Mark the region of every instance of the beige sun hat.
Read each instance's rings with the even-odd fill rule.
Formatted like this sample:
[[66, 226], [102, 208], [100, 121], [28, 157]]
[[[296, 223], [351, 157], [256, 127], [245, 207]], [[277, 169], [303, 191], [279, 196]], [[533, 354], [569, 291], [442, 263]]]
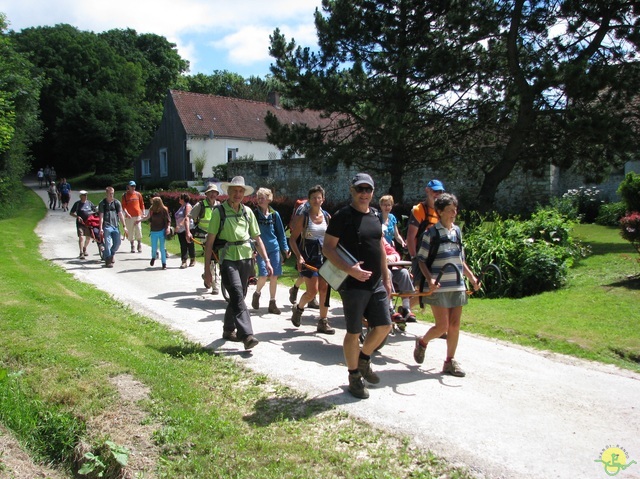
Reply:
[[228, 194], [228, 188], [230, 187], [239, 186], [245, 189], [244, 193], [246, 197], [254, 192], [254, 188], [250, 186], [245, 184], [244, 177], [240, 176], [236, 176], [229, 182], [222, 182], [220, 185], [224, 192]]
[[220, 193], [220, 192], [216, 184], [212, 183], [208, 185], [208, 186], [204, 193], [205, 195], [209, 192], [214, 191]]

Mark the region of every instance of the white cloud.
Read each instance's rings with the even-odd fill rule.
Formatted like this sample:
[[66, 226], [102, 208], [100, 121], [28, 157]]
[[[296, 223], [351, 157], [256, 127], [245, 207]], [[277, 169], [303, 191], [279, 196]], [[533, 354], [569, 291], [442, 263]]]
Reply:
[[[6, 13], [11, 29], [18, 30], [33, 26], [41, 26], [68, 23], [82, 30], [101, 32], [116, 28], [131, 28], [140, 33], [153, 33], [163, 36], [176, 45], [181, 56], [191, 62], [191, 71], [198, 71], [197, 66], [211, 59], [210, 55], [223, 57], [233, 64], [246, 66], [257, 62], [261, 63], [268, 62], [269, 35], [278, 27], [290, 38], [294, 37], [299, 45], [312, 46], [316, 44], [313, 16], [315, 8], [322, 4], [320, 0], [110, 0], [0, 0], [0, 11]], [[198, 38], [204, 44], [197, 44], [194, 38]]]

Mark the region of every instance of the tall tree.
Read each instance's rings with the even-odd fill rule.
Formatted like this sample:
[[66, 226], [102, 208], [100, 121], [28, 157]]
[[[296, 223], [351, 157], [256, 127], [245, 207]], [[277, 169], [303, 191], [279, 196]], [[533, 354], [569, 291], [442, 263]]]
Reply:
[[15, 184], [19, 182], [31, 166], [31, 159], [29, 155], [29, 146], [40, 137], [42, 130], [42, 125], [39, 119], [38, 100], [42, 83], [42, 78], [32, 74], [32, 66], [25, 56], [16, 51], [12, 42], [6, 32], [7, 26], [5, 14], [0, 13], [0, 203], [5, 203], [8, 195], [15, 190]]
[[17, 47], [29, 57], [35, 66], [35, 71], [45, 76], [46, 80], [41, 97], [42, 119], [46, 128], [42, 141], [35, 145], [34, 152], [41, 162], [55, 165], [61, 174], [70, 174], [95, 169], [96, 173], [115, 173], [129, 166], [149, 139], [160, 120], [162, 104], [166, 91], [188, 65], [175, 51], [176, 46], [155, 35], [138, 35], [132, 30], [116, 30], [100, 34], [81, 31], [70, 25], [61, 24], [53, 27], [39, 27], [26, 29], [12, 35]]
[[[332, 120], [327, 128], [312, 131], [300, 125], [280, 125], [274, 117], [268, 118], [273, 143], [310, 157], [354, 162], [375, 172], [391, 174], [391, 192], [399, 198], [403, 197], [402, 176], [426, 165], [463, 168], [483, 179], [478, 198], [481, 209], [490, 209], [499, 185], [519, 163], [526, 169], [538, 169], [552, 161], [567, 167], [577, 161], [576, 151], [585, 152], [587, 145], [599, 145], [600, 156], [590, 154], [590, 171], [595, 164], [604, 172], [615, 158], [621, 158], [632, 148], [628, 124], [618, 107], [637, 84], [637, 77], [629, 79], [634, 69], [623, 66], [636, 57], [638, 33], [637, 1], [474, 0], [422, 2], [417, 0], [323, 0], [322, 11], [315, 14], [320, 49], [316, 52], [287, 41], [277, 29], [271, 38], [272, 73], [282, 83], [284, 95], [298, 107], [321, 110]], [[625, 143], [612, 140], [624, 135]], [[589, 129], [598, 135], [587, 135]]]

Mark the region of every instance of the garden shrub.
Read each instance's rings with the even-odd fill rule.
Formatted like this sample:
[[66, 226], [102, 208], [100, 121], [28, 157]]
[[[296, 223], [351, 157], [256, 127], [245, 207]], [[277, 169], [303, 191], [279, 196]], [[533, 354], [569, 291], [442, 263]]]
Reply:
[[595, 187], [581, 187], [577, 189], [570, 189], [560, 198], [555, 198], [551, 200], [551, 207], [567, 218], [573, 220], [577, 220], [583, 223], [593, 223], [597, 218], [602, 201], [599, 199], [600, 193]]
[[623, 202], [616, 202], [614, 203], [606, 203], [601, 205], [600, 210], [595, 222], [599, 225], [606, 226], [619, 226], [621, 218], [625, 216], [626, 212], [626, 204]]
[[627, 212], [636, 212], [640, 211], [640, 174], [632, 173], [633, 172], [627, 174], [619, 186], [617, 191], [626, 205]]
[[621, 230], [621, 236], [632, 244], [638, 253], [640, 253], [640, 212], [632, 212], [620, 220]]
[[502, 284], [499, 291], [492, 291], [490, 294], [515, 298], [532, 295], [560, 288], [565, 284], [568, 270], [576, 259], [585, 254], [585, 248], [571, 237], [570, 233], [573, 223], [553, 208], [539, 208], [529, 220], [510, 219], [504, 220], [496, 216], [474, 228], [465, 228], [464, 242], [468, 265], [477, 274], [483, 266], [491, 263], [498, 264], [502, 273]]

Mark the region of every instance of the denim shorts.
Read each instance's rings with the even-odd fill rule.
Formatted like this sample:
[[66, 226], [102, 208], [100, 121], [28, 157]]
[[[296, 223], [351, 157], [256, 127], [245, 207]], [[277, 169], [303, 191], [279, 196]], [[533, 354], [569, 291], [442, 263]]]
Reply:
[[468, 297], [466, 291], [455, 291], [451, 292], [442, 292], [440, 293], [436, 292], [430, 296], [423, 297], [423, 301], [425, 304], [447, 308], [452, 308], [466, 305], [468, 302]]
[[[282, 276], [282, 263], [281, 258], [280, 251], [279, 249], [267, 253], [272, 267], [274, 276]], [[258, 270], [258, 276], [262, 277], [267, 276], [266, 262], [258, 254], [257, 258]]]

